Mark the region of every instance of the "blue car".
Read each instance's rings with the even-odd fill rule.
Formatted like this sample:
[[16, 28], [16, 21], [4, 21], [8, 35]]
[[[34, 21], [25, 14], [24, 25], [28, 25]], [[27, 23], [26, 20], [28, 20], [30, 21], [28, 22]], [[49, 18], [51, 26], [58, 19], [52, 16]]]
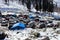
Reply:
[[9, 29], [13, 30], [17, 30], [24, 29], [26, 28], [26, 25], [24, 23], [20, 22], [15, 24]]

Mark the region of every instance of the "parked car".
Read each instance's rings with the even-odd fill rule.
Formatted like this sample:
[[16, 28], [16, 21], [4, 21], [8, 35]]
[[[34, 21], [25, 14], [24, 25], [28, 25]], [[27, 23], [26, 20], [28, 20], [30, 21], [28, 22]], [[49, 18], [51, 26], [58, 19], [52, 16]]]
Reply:
[[47, 26], [48, 27], [53, 27], [54, 25], [52, 20], [49, 20]]
[[9, 19], [9, 28], [13, 26], [11, 25], [13, 25], [19, 21], [15, 18], [11, 17]]
[[8, 26], [8, 19], [7, 21], [4, 17], [3, 19], [2, 17], [1, 26]]

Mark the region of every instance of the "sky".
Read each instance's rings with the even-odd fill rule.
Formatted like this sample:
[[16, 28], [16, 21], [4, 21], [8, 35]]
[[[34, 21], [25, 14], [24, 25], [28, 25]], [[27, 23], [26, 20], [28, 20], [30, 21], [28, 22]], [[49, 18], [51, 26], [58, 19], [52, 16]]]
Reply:
[[60, 7], [60, 0], [55, 0], [53, 1], [57, 2], [57, 6]]

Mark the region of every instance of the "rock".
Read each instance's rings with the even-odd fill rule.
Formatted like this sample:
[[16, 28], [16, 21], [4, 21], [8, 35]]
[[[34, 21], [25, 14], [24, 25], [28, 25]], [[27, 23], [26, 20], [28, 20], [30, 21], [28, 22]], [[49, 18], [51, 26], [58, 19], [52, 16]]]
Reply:
[[41, 39], [44, 40], [50, 40], [49, 37], [45, 37], [47, 38]]
[[19, 33], [18, 31], [17, 34]]
[[40, 25], [40, 28], [45, 28], [46, 27], [46, 23], [45, 25], [44, 23]]
[[24, 40], [32, 40], [28, 38], [27, 38]]
[[36, 37], [40, 37], [40, 33], [35, 33], [34, 36]]
[[1, 33], [0, 36], [0, 40], [2, 39], [6, 39], [4, 38], [8, 35], [4, 33]]

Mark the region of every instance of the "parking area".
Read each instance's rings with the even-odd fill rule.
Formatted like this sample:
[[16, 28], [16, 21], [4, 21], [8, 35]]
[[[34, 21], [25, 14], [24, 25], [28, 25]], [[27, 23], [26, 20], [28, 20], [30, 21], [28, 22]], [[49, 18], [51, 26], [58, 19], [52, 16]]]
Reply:
[[[33, 15], [30, 19], [29, 15], [19, 15], [21, 16], [13, 15], [2, 15], [2, 17], [0, 17], [0, 26], [6, 26], [7, 27], [12, 26], [12, 25], [17, 23], [21, 21], [25, 23], [25, 24], [29, 24], [29, 22], [34, 21], [36, 19], [38, 19], [40, 24], [43, 24], [44, 23], [48, 26], [49, 23], [51, 26], [55, 24], [58, 26], [60, 23], [60, 21], [58, 20], [49, 19], [45, 17], [41, 16], [42, 17], [35, 16], [34, 18]], [[25, 19], [26, 19], [26, 20], [25, 21]]]
[[[33, 15], [33, 14], [31, 15], [31, 14], [27, 15], [26, 14], [25, 15], [18, 15], [18, 16], [17, 15], [11, 15], [11, 14], [10, 15], [1, 15], [1, 17], [0, 17], [0, 32], [6, 33], [3, 35], [5, 37], [5, 40], [46, 40], [47, 39], [47, 40], [53, 40], [53, 39], [60, 40], [59, 38], [60, 37], [60, 31], [59, 30], [60, 30], [60, 20], [55, 20], [53, 17], [45, 16], [44, 15], [42, 16], [41, 15], [38, 16], [37, 15]], [[21, 30], [21, 27], [20, 30], [14, 30], [14, 29], [13, 30], [10, 30], [16, 24], [21, 22], [26, 25], [25, 28], [23, 30]], [[19, 27], [17, 25], [15, 29], [19, 29]], [[7, 34], [8, 37], [5, 37], [4, 35]], [[24, 31], [22, 32], [22, 31]], [[57, 36], [56, 36], [57, 35]]]

